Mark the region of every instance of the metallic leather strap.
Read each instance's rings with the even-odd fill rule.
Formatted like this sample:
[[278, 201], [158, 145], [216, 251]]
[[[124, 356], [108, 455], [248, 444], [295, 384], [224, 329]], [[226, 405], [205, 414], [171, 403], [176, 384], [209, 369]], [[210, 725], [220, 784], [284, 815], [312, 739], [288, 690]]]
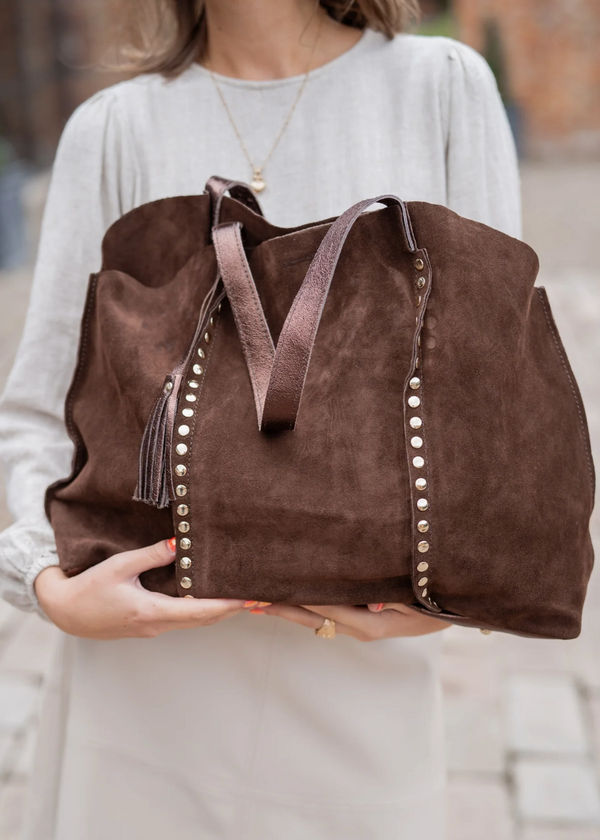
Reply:
[[277, 431], [294, 429], [316, 335], [331, 283], [347, 236], [360, 215], [373, 204], [399, 205], [401, 211], [402, 229], [406, 247], [411, 252], [415, 252], [417, 247], [407, 208], [402, 200], [392, 195], [382, 195], [356, 204], [339, 217], [331, 226], [316, 253], [288, 314], [275, 351], [242, 243], [240, 223], [221, 224], [213, 229], [213, 240], [222, 278], [228, 294], [242, 343], [253, 387], [259, 427], [262, 431]]
[[222, 280], [230, 303], [241, 342], [252, 385], [259, 426], [263, 413], [265, 399], [275, 355], [275, 349], [258, 294], [244, 250], [241, 235], [241, 224], [237, 222], [220, 225], [213, 229], [213, 241]]
[[291, 307], [280, 335], [264, 407], [261, 428], [268, 431], [294, 429], [316, 335], [331, 283], [346, 239], [359, 216], [373, 204], [398, 205], [401, 212], [402, 228], [407, 249], [413, 253], [416, 249], [416, 242], [405, 203], [395, 195], [383, 195], [359, 202], [342, 214], [331, 226], [314, 256], [303, 283]]

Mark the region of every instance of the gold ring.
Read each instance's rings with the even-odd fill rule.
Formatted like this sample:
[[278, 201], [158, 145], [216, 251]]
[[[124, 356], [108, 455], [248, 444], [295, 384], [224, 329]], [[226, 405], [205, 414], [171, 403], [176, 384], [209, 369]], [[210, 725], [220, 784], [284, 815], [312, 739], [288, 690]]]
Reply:
[[325, 618], [323, 623], [321, 627], [315, 630], [315, 634], [322, 638], [330, 639], [334, 639], [336, 635], [336, 628], [335, 621], [329, 618]]

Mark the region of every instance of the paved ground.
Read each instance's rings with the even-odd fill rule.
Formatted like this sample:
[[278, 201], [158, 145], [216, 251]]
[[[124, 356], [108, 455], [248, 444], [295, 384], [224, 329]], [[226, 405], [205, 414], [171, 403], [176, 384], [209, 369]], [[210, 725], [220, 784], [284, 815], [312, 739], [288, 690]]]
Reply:
[[[450, 778], [449, 840], [600, 840], [600, 575], [592, 579], [582, 636], [574, 642], [541, 642], [453, 628], [445, 634], [444, 682], [447, 704], [447, 735]], [[524, 166], [525, 239], [540, 253], [542, 268], [540, 282], [547, 286], [562, 336], [585, 398], [595, 449], [600, 452], [600, 390], [597, 383], [600, 364], [600, 166], [553, 166]], [[34, 743], [36, 706], [40, 687], [48, 670], [57, 636], [55, 630], [34, 616], [25, 616], [0, 602], [0, 840], [17, 840]], [[22, 322], [30, 278], [30, 270], [0, 275], [0, 381], [9, 369]], [[41, 178], [30, 186], [28, 195], [34, 241], [45, 181]], [[596, 544], [600, 546], [600, 517], [594, 521]], [[0, 498], [0, 526], [9, 521]]]

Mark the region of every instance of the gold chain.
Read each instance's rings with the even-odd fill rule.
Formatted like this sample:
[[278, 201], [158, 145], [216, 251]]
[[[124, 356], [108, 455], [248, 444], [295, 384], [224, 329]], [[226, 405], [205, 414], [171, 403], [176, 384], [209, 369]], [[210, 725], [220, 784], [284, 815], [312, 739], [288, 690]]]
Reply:
[[318, 32], [312, 47], [305, 74], [293, 104], [270, 150], [261, 166], [257, 166], [253, 163], [241, 133], [232, 114], [221, 87], [209, 63], [205, 62], [206, 69], [208, 69], [220, 99], [250, 167], [253, 173], [251, 185], [255, 192], [260, 193], [267, 187], [262, 175], [263, 171], [269, 162], [286, 130], [299, 103], [310, 76], [312, 63], [317, 46], [320, 40], [323, 22], [326, 15], [322, 15]]

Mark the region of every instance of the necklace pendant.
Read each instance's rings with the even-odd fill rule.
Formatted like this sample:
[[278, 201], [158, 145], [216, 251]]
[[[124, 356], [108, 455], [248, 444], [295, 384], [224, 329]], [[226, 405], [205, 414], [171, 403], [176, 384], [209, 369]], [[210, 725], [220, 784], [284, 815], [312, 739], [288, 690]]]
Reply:
[[260, 193], [264, 191], [266, 187], [266, 184], [262, 176], [262, 168], [255, 168], [253, 171], [253, 178], [251, 182], [251, 187], [255, 193]]

